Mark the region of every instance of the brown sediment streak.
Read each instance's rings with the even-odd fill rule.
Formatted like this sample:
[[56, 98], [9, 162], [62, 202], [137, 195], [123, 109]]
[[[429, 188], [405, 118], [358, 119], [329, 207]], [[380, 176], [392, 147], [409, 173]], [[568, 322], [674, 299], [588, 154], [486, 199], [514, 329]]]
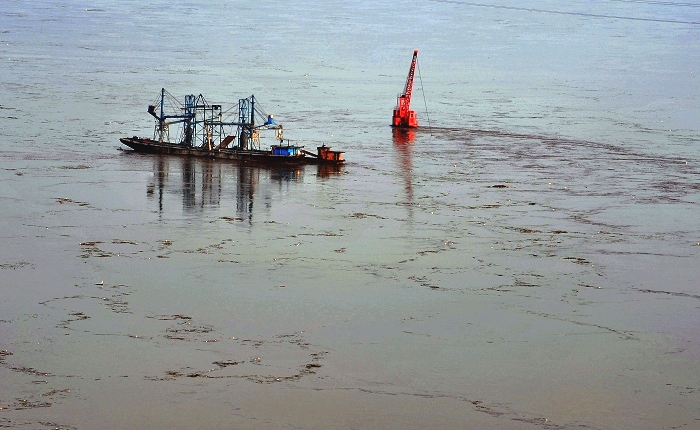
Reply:
[[526, 311], [526, 313], [560, 321], [582, 326], [587, 326], [601, 329], [615, 334], [619, 336], [625, 340], [638, 340], [638, 338], [632, 334], [628, 332], [592, 323], [581, 322], [542, 312], [534, 311]]
[[649, 293], [662, 294], [678, 297], [684, 297], [696, 299], [700, 300], [700, 295], [695, 295], [686, 293], [678, 292], [664, 291], [660, 290], [642, 289], [637, 289], [637, 291], [645, 293]]

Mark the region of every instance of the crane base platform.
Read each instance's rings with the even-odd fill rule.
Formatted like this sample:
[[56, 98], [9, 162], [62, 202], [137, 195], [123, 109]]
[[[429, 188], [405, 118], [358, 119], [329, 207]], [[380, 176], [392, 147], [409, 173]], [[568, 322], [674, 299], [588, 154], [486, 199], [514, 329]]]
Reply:
[[413, 128], [418, 127], [417, 115], [414, 110], [409, 110], [406, 115], [401, 115], [398, 110], [394, 110], [392, 118], [392, 127], [407, 128]]

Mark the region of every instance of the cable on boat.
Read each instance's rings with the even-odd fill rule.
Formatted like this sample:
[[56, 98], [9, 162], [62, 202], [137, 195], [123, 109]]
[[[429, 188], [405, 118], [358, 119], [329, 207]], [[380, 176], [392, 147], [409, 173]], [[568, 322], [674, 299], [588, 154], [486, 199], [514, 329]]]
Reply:
[[428, 123], [428, 128], [430, 132], [431, 136], [432, 136], [432, 130], [431, 123], [427, 106], [424, 89], [422, 81], [422, 76], [421, 76], [419, 63], [417, 61], [416, 65], [421, 85], [421, 92], [423, 96], [425, 109], [426, 116]]

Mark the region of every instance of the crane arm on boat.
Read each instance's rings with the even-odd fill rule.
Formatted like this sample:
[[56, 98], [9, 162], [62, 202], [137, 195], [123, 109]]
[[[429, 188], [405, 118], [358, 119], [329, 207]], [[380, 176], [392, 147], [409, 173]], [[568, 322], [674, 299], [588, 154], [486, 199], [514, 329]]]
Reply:
[[414, 110], [410, 110], [410, 105], [415, 71], [417, 60], [418, 50], [414, 50], [411, 64], [406, 82], [403, 93], [397, 96], [397, 104], [393, 111], [392, 120], [392, 127], [409, 128], [418, 127], [417, 115]]

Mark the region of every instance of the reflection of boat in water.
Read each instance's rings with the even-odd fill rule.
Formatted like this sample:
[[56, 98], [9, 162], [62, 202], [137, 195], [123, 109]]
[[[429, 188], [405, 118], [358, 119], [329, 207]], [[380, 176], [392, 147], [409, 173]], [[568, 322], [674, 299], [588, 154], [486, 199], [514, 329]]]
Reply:
[[413, 218], [413, 206], [414, 202], [413, 181], [413, 165], [412, 161], [413, 155], [413, 143], [415, 139], [415, 129], [411, 128], [392, 128], [392, 138], [398, 159], [398, 166], [404, 182], [404, 186], [406, 194], [406, 205], [408, 209], [409, 220]]
[[395, 145], [412, 145], [415, 139], [416, 129], [410, 129], [392, 128], [392, 139]]
[[[226, 218], [252, 221], [255, 216], [260, 217], [265, 211], [269, 211], [274, 202], [283, 200], [285, 195], [294, 185], [304, 183], [304, 174], [310, 168], [305, 166], [253, 166], [242, 163], [221, 163], [211, 158], [173, 157], [158, 155], [153, 158], [153, 176], [149, 179], [146, 190], [147, 198], [157, 204], [157, 210], [161, 215], [172, 216], [172, 212], [181, 209], [188, 214], [200, 214], [222, 210], [224, 213], [231, 212]], [[317, 177], [323, 178], [320, 169], [327, 167], [319, 165]]]
[[[197, 96], [189, 95], [185, 96], [184, 105], [180, 103], [163, 88], [158, 103], [148, 106], [148, 111], [156, 120], [153, 138], [123, 137], [120, 142], [138, 152], [147, 153], [180, 155], [235, 160], [249, 164], [272, 165], [298, 165], [309, 164], [342, 165], [344, 161], [342, 151], [332, 151], [330, 147], [324, 145], [317, 147], [316, 153], [305, 150], [303, 146], [284, 139], [282, 125], [275, 122], [274, 117], [266, 114], [261, 110], [254, 96], [239, 100], [237, 109], [231, 108], [225, 111], [221, 104], [209, 104], [202, 95]], [[262, 149], [260, 138], [260, 130], [274, 130], [278, 144], [271, 145], [269, 149]], [[170, 126], [178, 123], [179, 128], [175, 142], [170, 140]]]

